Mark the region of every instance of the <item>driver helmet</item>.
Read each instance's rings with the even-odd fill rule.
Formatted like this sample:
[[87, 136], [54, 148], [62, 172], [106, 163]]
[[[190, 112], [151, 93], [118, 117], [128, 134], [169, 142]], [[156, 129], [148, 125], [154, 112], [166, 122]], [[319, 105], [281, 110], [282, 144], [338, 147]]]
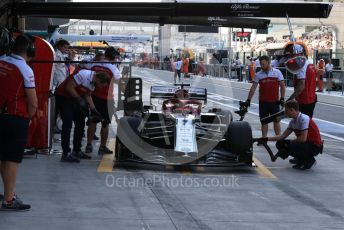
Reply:
[[305, 65], [307, 60], [308, 55], [308, 51], [307, 47], [304, 43], [300, 42], [289, 42], [285, 45], [284, 49], [284, 53], [283, 51], [285, 62], [285, 66], [288, 71], [294, 74], [298, 73]]
[[190, 97], [189, 96], [189, 94], [187, 90], [185, 89], [179, 89], [175, 91], [174, 98], [182, 99]]

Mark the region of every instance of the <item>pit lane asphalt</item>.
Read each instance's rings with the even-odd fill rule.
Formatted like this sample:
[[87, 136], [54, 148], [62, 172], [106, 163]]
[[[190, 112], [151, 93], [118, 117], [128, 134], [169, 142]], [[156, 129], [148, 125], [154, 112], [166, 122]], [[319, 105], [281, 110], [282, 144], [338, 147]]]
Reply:
[[[17, 192], [22, 199], [32, 205], [32, 211], [19, 213], [9, 212], [0, 212], [0, 229], [152, 229], [292, 229], [342, 229], [344, 222], [344, 206], [342, 201], [344, 197], [343, 168], [342, 141], [324, 136], [325, 142], [325, 153], [317, 157], [318, 164], [310, 171], [300, 171], [292, 169], [289, 163], [280, 159], [273, 163], [269, 161], [268, 155], [262, 147], [254, 146], [254, 156], [272, 173], [273, 177], [257, 168], [221, 168], [217, 169], [197, 168], [182, 168], [175, 170], [171, 168], [133, 167], [116, 167], [110, 172], [102, 173], [96, 172], [101, 159], [96, 153], [98, 145], [96, 142], [92, 160], [84, 160], [79, 164], [60, 163], [58, 155], [26, 157], [21, 167], [18, 179]], [[155, 78], [162, 72], [136, 68], [134, 75], [140, 75], [144, 80], [144, 94], [148, 95], [147, 87], [158, 81], [166, 85], [167, 80]], [[260, 124], [255, 114], [247, 114], [245, 120], [251, 124], [255, 138], [260, 136]], [[115, 136], [116, 124], [112, 123], [110, 146]], [[235, 99], [246, 99], [247, 92], [240, 96], [233, 94]], [[58, 149], [60, 144], [57, 140], [53, 147]], [[209, 104], [219, 102], [212, 98]], [[172, 80], [172, 75], [165, 74]], [[282, 124], [283, 130], [287, 124]], [[58, 139], [60, 135], [54, 135]]]

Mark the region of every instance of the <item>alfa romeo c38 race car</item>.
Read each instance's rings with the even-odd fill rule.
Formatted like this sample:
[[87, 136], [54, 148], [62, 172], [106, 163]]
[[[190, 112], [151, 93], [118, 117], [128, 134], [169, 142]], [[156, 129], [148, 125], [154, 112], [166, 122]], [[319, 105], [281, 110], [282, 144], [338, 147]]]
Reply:
[[252, 155], [253, 145], [252, 130], [249, 124], [244, 121], [234, 121], [231, 111], [214, 108], [207, 108], [207, 90], [204, 88], [192, 87], [188, 84], [176, 84], [172, 86], [151, 86], [150, 95], [150, 104], [141, 107], [131, 108], [131, 113], [118, 120], [115, 154], [117, 163], [130, 162], [151, 163], [165, 165], [184, 165], [225, 166], [252, 165]]

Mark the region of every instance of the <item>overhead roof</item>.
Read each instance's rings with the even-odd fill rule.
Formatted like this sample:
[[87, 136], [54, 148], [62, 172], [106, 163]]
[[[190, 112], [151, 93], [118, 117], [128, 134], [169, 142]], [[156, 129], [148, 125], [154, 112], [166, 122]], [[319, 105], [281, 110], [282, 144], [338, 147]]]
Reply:
[[306, 18], [327, 18], [331, 12], [332, 4], [316, 3], [229, 3], [207, 2], [209, 3], [171, 2], [162, 2], [158, 3], [152, 2], [128, 2], [63, 2], [65, 3], [58, 2], [54, 3], [50, 2], [46, 3], [34, 2], [17, 2], [15, 6], [17, 14], [21, 15], [55, 17], [67, 17], [84, 18], [88, 16], [96, 16], [100, 19], [113, 15], [122, 16], [149, 16], [172, 17], [179, 17], [210, 16], [214, 17], [218, 16], [229, 17], [285, 17], [287, 12], [289, 17]]
[[254, 19], [254, 17], [285, 17], [287, 12], [289, 17], [304, 18], [327, 18], [331, 12], [332, 4], [316, 3], [225, 3], [217, 2], [207, 3], [203, 2], [199, 3], [183, 2], [161, 2], [159, 3], [153, 2], [52, 2], [45, 3], [39, 2], [17, 2], [10, 6], [13, 15], [37, 17], [62, 18], [85, 19], [119, 21], [156, 23], [163, 24], [203, 25], [230, 27], [249, 28], [266, 29], [270, 21], [265, 19]]

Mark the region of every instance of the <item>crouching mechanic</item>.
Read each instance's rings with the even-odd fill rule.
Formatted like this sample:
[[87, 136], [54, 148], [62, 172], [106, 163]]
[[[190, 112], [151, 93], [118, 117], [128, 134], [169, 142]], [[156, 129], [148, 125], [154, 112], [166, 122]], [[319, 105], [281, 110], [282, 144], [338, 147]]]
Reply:
[[[304, 170], [309, 169], [316, 163], [315, 156], [322, 152], [323, 146], [323, 142], [321, 138], [319, 130], [317, 126], [313, 120], [309, 116], [304, 114], [299, 111], [299, 105], [297, 101], [293, 100], [285, 102], [285, 113], [287, 117], [292, 118], [290, 122], [288, 127], [281, 135], [273, 137], [261, 138], [265, 141], [277, 141], [276, 146], [278, 150], [276, 157], [280, 157], [285, 160], [289, 155], [295, 157], [289, 162], [295, 164], [292, 168], [300, 169]], [[285, 140], [293, 131], [296, 135], [296, 139], [292, 140]]]
[[[89, 119], [95, 119], [98, 123], [101, 119], [101, 116], [95, 108], [93, 101], [91, 97], [91, 92], [98, 88], [106, 87], [109, 83], [107, 75], [101, 72], [97, 72], [89, 70], [80, 70], [79, 72], [63, 81], [56, 89], [56, 98], [57, 104], [60, 110], [62, 121], [61, 143], [63, 151], [61, 161], [70, 162], [80, 162], [79, 158], [90, 159], [92, 156], [87, 155], [81, 151], [81, 145], [85, 124], [85, 117], [90, 115]], [[73, 121], [75, 126], [74, 130], [73, 145], [73, 150], [71, 154], [70, 146], [70, 135]]]

